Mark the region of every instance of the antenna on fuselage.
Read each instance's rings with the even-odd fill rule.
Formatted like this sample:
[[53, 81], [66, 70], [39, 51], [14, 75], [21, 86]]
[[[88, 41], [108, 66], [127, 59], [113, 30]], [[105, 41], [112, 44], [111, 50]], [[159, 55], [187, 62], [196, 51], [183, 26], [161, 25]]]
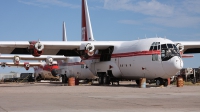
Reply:
[[156, 36], [158, 39], [157, 35], [156, 33]]
[[146, 35], [145, 33], [145, 38], [147, 38]]

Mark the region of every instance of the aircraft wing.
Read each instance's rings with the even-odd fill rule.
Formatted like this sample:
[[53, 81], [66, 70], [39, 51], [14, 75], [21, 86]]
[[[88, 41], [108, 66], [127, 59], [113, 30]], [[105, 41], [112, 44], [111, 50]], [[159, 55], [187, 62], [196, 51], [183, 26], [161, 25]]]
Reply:
[[179, 44], [179, 43], [184, 46], [184, 48], [183, 53], [186, 54], [199, 53], [200, 53], [200, 41], [175, 41], [175, 44]]
[[50, 55], [42, 55], [39, 57], [35, 57], [31, 55], [0, 55], [0, 59], [15, 59], [13, 58], [17, 56], [21, 59], [19, 60], [45, 60], [49, 58], [53, 58], [53, 60], [64, 60], [68, 59], [68, 58], [64, 56]]
[[1, 67], [10, 66], [23, 67], [26, 65], [24, 64], [29, 64], [29, 67], [38, 66], [43, 66], [44, 64], [45, 63], [37, 62], [21, 62], [18, 64], [17, 65], [13, 62], [0, 62]]
[[118, 42], [100, 41], [63, 41], [26, 41], [1, 41], [0, 44], [0, 53], [5, 54], [33, 54], [31, 53], [36, 51], [35, 50], [44, 52], [41, 54], [46, 55], [57, 55], [74, 56], [78, 56], [75, 50], [79, 51], [80, 50], [85, 50], [86, 46], [89, 44], [95, 48], [97, 51], [97, 49], [99, 50], [108, 48], [108, 47], [116, 45]]

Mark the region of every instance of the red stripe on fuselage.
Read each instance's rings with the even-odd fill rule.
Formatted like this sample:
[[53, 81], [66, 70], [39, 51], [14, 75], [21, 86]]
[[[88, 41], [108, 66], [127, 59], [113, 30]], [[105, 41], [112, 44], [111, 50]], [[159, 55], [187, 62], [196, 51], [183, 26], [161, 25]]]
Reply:
[[[134, 52], [120, 53], [112, 54], [111, 57], [112, 58], [127, 57], [138, 56], [142, 56], [149, 55], [158, 54], [159, 55], [160, 54], [160, 50], [155, 50], [153, 51], [140, 51]], [[89, 59], [83, 59], [86, 60], [95, 59], [99, 59], [101, 55], [97, 54], [99, 55], [94, 55], [94, 56], [87, 58]]]

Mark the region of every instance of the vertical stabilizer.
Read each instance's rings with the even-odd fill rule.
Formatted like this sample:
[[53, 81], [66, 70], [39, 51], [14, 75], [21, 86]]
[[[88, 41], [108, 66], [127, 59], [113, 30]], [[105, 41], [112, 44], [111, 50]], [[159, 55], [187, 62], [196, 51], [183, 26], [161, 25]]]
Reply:
[[94, 41], [92, 29], [90, 19], [88, 8], [87, 4], [87, 0], [82, 0], [82, 22], [81, 31], [82, 29], [81, 33], [82, 31], [81, 36], [81, 40], [84, 41]]
[[67, 41], [66, 31], [65, 22], [63, 22], [63, 36], [62, 34], [63, 38], [63, 41]]

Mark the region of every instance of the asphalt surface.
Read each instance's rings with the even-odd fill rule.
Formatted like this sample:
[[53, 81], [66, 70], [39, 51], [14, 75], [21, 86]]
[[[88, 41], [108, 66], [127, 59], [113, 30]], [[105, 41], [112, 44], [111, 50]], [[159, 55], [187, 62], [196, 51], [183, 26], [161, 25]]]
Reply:
[[200, 86], [191, 86], [177, 87], [173, 85], [166, 87], [156, 87], [152, 85], [147, 86], [147, 88], [139, 88], [132, 82], [124, 82], [117, 86], [118, 85], [110, 86], [103, 86], [83, 84], [78, 86], [66, 86], [66, 84], [54, 83], [18, 83], [0, 84], [0, 112], [67, 112], [65, 111], [74, 112], [136, 112], [200, 112]]

